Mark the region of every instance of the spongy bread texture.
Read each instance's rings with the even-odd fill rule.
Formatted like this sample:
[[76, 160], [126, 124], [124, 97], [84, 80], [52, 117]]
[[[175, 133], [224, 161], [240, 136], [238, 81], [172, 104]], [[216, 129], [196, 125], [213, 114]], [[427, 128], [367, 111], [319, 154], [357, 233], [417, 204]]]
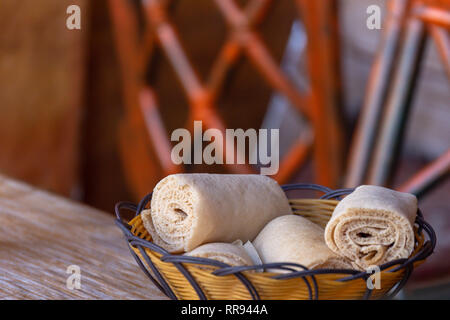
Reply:
[[324, 229], [318, 225], [301, 216], [293, 215], [287, 215], [276, 218], [266, 225], [256, 238], [253, 243], [264, 263], [282, 262], [299, 264], [309, 269], [326, 268], [331, 268], [348, 269], [352, 267], [346, 259], [340, 257], [329, 249], [325, 243], [324, 238]]
[[253, 240], [266, 223], [279, 216], [292, 213], [288, 200], [278, 183], [269, 177], [258, 175], [187, 174], [175, 174], [166, 177], [159, 182], [154, 189], [150, 209], [142, 212], [141, 216], [145, 227], [151, 235], [155, 243], [172, 253], [188, 252], [203, 244], [213, 242], [232, 242], [238, 239], [244, 241]]
[[189, 256], [205, 258], [216, 260], [227, 264], [231, 266], [249, 266], [253, 264], [252, 260], [245, 250], [242, 245], [237, 245], [229, 243], [209, 243], [200, 246], [189, 252], [184, 254]]
[[331, 250], [353, 261], [354, 268], [363, 270], [373, 265], [379, 265], [392, 260], [409, 257], [414, 247], [414, 234], [413, 227], [417, 210], [417, 199], [414, 195], [400, 192], [377, 186], [364, 185], [359, 187], [352, 193], [338, 203], [325, 229], [325, 241]]

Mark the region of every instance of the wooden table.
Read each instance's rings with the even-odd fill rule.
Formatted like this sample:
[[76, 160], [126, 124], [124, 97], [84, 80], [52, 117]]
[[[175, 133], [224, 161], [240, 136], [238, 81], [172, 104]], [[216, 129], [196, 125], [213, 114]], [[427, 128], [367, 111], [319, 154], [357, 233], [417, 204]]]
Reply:
[[[113, 216], [81, 204], [41, 191], [19, 182], [0, 176], [0, 299], [161, 299], [165, 298], [138, 267], [130, 253], [121, 232], [115, 225]], [[80, 266], [80, 289], [69, 289], [66, 283], [71, 274], [67, 272], [68, 267], [73, 265]]]

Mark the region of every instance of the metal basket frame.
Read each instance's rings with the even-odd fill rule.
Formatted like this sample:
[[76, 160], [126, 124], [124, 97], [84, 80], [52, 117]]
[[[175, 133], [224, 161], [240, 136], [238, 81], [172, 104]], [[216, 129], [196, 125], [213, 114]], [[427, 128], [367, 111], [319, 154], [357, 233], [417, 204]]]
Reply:
[[[253, 300], [260, 300], [260, 296], [251, 282], [243, 273], [245, 271], [263, 269], [277, 269], [291, 271], [287, 273], [275, 275], [271, 278], [280, 279], [301, 278], [306, 284], [310, 300], [318, 299], [319, 289], [315, 276], [321, 274], [345, 274], [348, 275], [335, 281], [349, 281], [361, 278], [366, 281], [373, 274], [366, 271], [350, 269], [320, 269], [310, 270], [302, 265], [294, 263], [273, 263], [249, 266], [232, 266], [212, 259], [171, 254], [160, 246], [136, 236], [131, 232], [132, 226], [122, 219], [121, 210], [126, 209], [134, 212], [135, 216], [139, 215], [150, 202], [153, 193], [149, 193], [137, 205], [127, 201], [116, 203], [115, 212], [117, 218], [115, 222], [125, 235], [131, 253], [142, 270], [156, 286], [160, 290], [169, 298], [177, 300], [178, 298], [145, 251], [144, 247], [161, 254], [161, 261], [172, 263], [188, 281], [194, 289], [200, 300], [207, 300], [206, 295], [193, 277], [183, 264], [192, 264], [217, 267], [212, 273], [217, 276], [235, 275], [247, 289]], [[422, 248], [412, 257], [390, 261], [379, 266], [380, 272], [389, 268], [388, 272], [394, 272], [406, 268], [403, 277], [383, 298], [392, 298], [401, 290], [408, 280], [414, 268], [414, 263], [425, 259], [432, 254], [436, 245], [436, 235], [430, 224], [425, 221], [419, 208], [415, 222], [418, 228], [417, 232], [420, 236], [424, 231], [428, 239], [424, 242]], [[342, 196], [350, 193], [355, 189], [339, 189], [335, 190], [316, 184], [290, 184], [281, 186], [285, 192], [293, 190], [313, 190], [325, 193], [319, 199], [333, 199], [340, 200]], [[151, 270], [152, 274], [131, 247], [137, 248]], [[370, 299], [373, 290], [367, 287], [363, 299]]]

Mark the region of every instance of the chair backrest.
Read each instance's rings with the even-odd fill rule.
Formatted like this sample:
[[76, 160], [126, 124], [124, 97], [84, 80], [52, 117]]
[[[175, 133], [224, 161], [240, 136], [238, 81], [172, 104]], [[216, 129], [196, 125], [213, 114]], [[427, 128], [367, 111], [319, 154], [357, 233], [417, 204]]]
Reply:
[[[234, 0], [215, 0], [214, 4], [221, 13], [228, 26], [228, 35], [205, 81], [201, 79], [183, 47], [182, 38], [170, 18], [169, 0], [151, 0], [134, 2], [127, 0], [110, 0], [109, 4], [122, 73], [126, 112], [122, 127], [121, 142], [121, 151], [126, 173], [137, 195], [147, 194], [149, 187], [163, 176], [171, 173], [185, 171], [184, 167], [175, 165], [170, 160], [171, 144], [159, 112], [156, 91], [145, 82], [145, 74], [156, 46], [163, 51], [181, 84], [189, 105], [189, 116], [185, 127], [192, 130], [193, 120], [201, 120], [205, 128], [215, 128], [224, 132], [227, 126], [216, 110], [218, 96], [228, 80], [227, 74], [243, 58], [248, 59], [271, 89], [281, 92], [296, 110], [310, 121], [314, 135], [302, 135], [281, 160], [279, 172], [273, 177], [281, 183], [286, 182], [306, 160], [314, 139], [314, 156], [317, 180], [321, 184], [336, 187], [340, 177], [342, 164], [342, 129], [338, 114], [339, 92], [338, 88], [339, 78], [337, 62], [337, 13], [335, 1], [316, 1], [300, 0], [294, 1], [305, 25], [308, 36], [307, 54], [310, 85], [310, 92], [300, 92], [283, 72], [267, 47], [257, 28], [270, 12], [271, 0], [251, 0], [243, 7], [238, 6]], [[227, 164], [227, 169], [234, 173], [256, 173], [255, 168], [249, 165]], [[143, 32], [139, 31], [139, 16], [143, 17], [145, 28]], [[236, 147], [229, 145], [227, 149]], [[147, 141], [149, 136], [151, 144]]]

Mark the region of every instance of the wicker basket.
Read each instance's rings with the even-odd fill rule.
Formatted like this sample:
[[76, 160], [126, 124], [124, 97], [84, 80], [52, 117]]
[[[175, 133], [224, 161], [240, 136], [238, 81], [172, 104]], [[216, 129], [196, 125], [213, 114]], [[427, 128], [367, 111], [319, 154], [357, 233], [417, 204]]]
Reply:
[[[132, 254], [143, 271], [158, 288], [171, 299], [299, 299], [372, 299], [393, 297], [405, 284], [414, 268], [422, 263], [434, 250], [436, 239], [433, 229], [423, 218], [419, 209], [415, 226], [415, 248], [409, 259], [400, 259], [380, 265], [380, 289], [369, 289], [368, 278], [375, 275], [364, 271], [324, 269], [309, 270], [297, 264], [289, 263], [277, 263], [246, 267], [235, 267], [210, 259], [171, 254], [162, 248], [151, 242], [151, 237], [144, 227], [139, 214], [151, 201], [151, 193], [137, 205], [127, 202], [121, 202], [116, 205], [117, 224], [124, 233]], [[341, 196], [351, 193], [352, 189], [331, 190], [322, 186], [310, 184], [283, 185], [284, 191], [312, 189], [326, 193], [319, 199], [289, 199], [294, 213], [302, 216], [324, 227], [329, 219]], [[127, 223], [122, 220], [121, 213], [124, 208], [135, 212], [135, 217]], [[254, 272], [263, 268], [290, 270], [288, 273]]]

